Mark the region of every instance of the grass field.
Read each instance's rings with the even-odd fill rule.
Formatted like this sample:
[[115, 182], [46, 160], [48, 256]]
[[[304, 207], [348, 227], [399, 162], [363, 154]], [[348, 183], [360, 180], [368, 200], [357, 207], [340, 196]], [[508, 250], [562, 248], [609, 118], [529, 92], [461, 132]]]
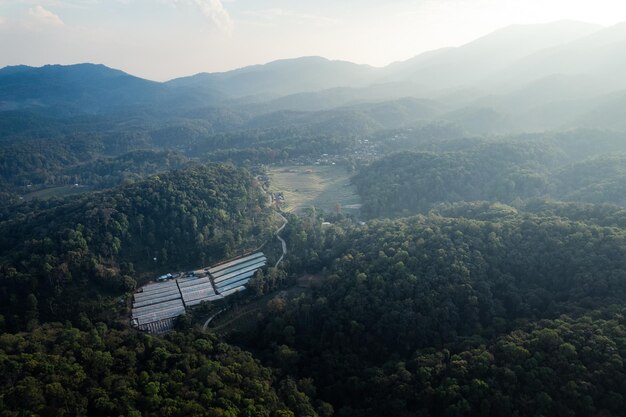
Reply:
[[66, 185], [68, 186], [63, 186], [47, 188], [35, 191], [24, 195], [23, 197], [26, 201], [34, 198], [38, 198], [43, 200], [55, 197], [64, 197], [84, 193], [90, 191], [90, 187], [82, 186], [77, 187], [70, 185]]
[[350, 175], [343, 167], [339, 166], [310, 165], [308, 166], [283, 166], [271, 168], [269, 174], [272, 192], [283, 192], [285, 200], [282, 206], [283, 210], [290, 212], [297, 212], [305, 208], [315, 207], [329, 212], [334, 211], [338, 203], [343, 212], [358, 215], [361, 201], [357, 194], [354, 186], [350, 184]]

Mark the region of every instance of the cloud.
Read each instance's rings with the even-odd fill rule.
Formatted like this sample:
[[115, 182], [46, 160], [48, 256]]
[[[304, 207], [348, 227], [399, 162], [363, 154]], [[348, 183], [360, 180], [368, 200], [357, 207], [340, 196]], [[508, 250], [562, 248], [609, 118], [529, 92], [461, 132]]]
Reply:
[[[45, 8], [52, 6], [56, 8], [86, 9], [97, 5], [101, 5], [107, 3], [115, 3], [121, 5], [143, 4], [149, 7], [150, 3], [163, 4], [169, 4], [178, 7], [190, 7], [198, 10], [208, 21], [213, 29], [226, 33], [231, 33], [234, 25], [230, 15], [222, 3], [230, 0], [18, 0], [27, 4], [34, 4], [28, 10], [29, 15], [41, 23], [53, 24], [58, 26], [63, 25], [63, 21], [55, 14]], [[0, 0], [0, 4], [7, 2], [17, 0]]]
[[228, 34], [232, 32], [234, 26], [231, 18], [228, 12], [223, 5], [221, 0], [166, 0], [166, 1], [180, 6], [187, 5], [192, 5], [198, 8], [211, 24], [213, 28]]
[[28, 13], [31, 18], [40, 24], [51, 26], [64, 26], [64, 23], [60, 17], [52, 12], [39, 5], [28, 9]]
[[34, 6], [41, 5], [45, 7], [63, 8], [78, 9], [85, 9], [95, 5], [101, 4], [105, 1], [109, 2], [114, 0], [0, 0], [0, 5], [7, 4], [13, 5], [17, 3], [27, 6]]
[[0, 25], [4, 24], [6, 22], [6, 18], [2, 16], [0, 16]]
[[224, 31], [229, 33], [232, 32], [233, 26], [232, 20], [220, 0], [193, 0], [202, 12], [215, 26]]

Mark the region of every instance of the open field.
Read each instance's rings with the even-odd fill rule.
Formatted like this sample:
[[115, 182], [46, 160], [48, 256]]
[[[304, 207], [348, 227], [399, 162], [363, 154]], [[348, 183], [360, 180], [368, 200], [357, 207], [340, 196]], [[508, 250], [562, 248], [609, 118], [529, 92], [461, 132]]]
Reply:
[[272, 192], [283, 192], [285, 199], [281, 206], [284, 210], [290, 212], [296, 212], [305, 208], [315, 207], [329, 212], [334, 211], [338, 203], [344, 213], [358, 214], [361, 202], [355, 188], [350, 182], [350, 175], [343, 167], [331, 165], [308, 165], [306, 166], [287, 166], [273, 167], [268, 174], [270, 178]]
[[23, 197], [26, 201], [34, 198], [38, 198], [43, 200], [55, 197], [64, 197], [83, 193], [87, 192], [91, 190], [91, 188], [86, 186], [81, 186], [77, 187], [72, 185], [67, 185], [63, 186], [53, 187], [41, 189], [24, 195]]

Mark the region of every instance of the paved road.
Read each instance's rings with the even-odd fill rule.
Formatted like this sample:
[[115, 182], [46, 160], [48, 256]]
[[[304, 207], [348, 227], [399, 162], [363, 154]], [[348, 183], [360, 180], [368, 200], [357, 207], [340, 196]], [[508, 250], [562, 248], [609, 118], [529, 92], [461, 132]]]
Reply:
[[222, 309], [211, 316], [206, 320], [203, 326], [203, 332], [206, 332], [206, 329], [208, 325], [213, 319], [226, 310], [227, 309]]
[[[277, 238], [281, 241], [282, 247], [282, 255], [274, 266], [277, 267], [283, 259], [287, 252], [286, 242], [278, 235], [285, 227], [288, 223], [287, 219], [280, 213], [278, 213], [284, 222], [284, 223], [275, 233]], [[203, 331], [205, 331], [210, 322], [220, 314], [227, 309], [222, 309], [214, 314], [206, 320], [203, 326]]]
[[279, 267], [278, 266], [283, 259], [287, 252], [286, 242], [281, 238], [279, 234], [285, 227], [288, 223], [287, 219], [280, 213], [278, 213], [281, 218], [283, 219], [284, 223], [275, 233], [277, 238], [281, 241], [282, 247], [282, 254], [281, 256], [275, 265], [275, 267]]

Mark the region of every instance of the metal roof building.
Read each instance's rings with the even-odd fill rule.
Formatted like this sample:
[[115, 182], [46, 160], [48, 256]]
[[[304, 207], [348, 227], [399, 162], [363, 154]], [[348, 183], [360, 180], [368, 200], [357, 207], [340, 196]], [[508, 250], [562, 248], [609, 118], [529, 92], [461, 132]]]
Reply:
[[236, 288], [241, 287], [240, 291], [247, 284], [257, 270], [266, 265], [267, 259], [261, 252], [252, 256], [240, 259], [238, 262], [230, 262], [219, 267], [215, 268], [209, 270], [217, 292], [226, 296], [226, 291], [229, 295], [238, 291], [230, 291]]
[[185, 309], [205, 302], [210, 302], [222, 299], [237, 292], [245, 290], [245, 286], [259, 268], [266, 266], [267, 260], [262, 251], [242, 257], [226, 261], [209, 268], [204, 268], [196, 272], [209, 275], [202, 277], [195, 276], [147, 284], [133, 295], [133, 304], [131, 312], [131, 323], [139, 329], [153, 333], [161, 333], [171, 330], [175, 318], [185, 313]]

